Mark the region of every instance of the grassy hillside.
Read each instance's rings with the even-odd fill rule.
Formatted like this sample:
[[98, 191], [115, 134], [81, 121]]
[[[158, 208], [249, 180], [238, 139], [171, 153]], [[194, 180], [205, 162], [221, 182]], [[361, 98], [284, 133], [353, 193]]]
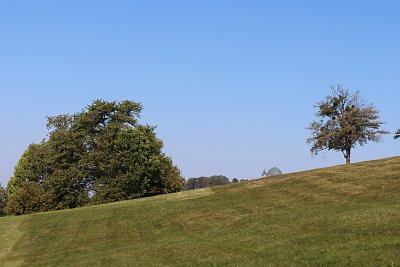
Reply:
[[237, 184], [98, 206], [17, 217], [0, 218], [0, 266], [224, 266], [301, 266], [305, 265], [400, 266], [400, 157], [376, 161], [291, 174]]

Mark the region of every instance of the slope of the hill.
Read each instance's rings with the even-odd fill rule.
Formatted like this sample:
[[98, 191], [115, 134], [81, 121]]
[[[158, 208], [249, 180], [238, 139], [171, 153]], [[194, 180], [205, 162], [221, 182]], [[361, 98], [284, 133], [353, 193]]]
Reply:
[[155, 197], [71, 210], [0, 219], [0, 266], [197, 266], [300, 266], [307, 265], [400, 266], [400, 157], [381, 160], [278, 176], [249, 182]]

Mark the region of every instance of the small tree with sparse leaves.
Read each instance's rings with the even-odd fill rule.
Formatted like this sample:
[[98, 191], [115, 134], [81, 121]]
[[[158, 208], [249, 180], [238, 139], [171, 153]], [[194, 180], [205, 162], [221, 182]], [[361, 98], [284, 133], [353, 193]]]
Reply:
[[358, 144], [362, 146], [370, 141], [375, 142], [380, 142], [384, 134], [390, 133], [379, 128], [385, 123], [380, 121], [379, 113], [375, 107], [371, 104], [367, 104], [358, 91], [353, 93], [339, 85], [331, 87], [333, 93], [326, 97], [315, 105], [317, 109], [316, 117], [319, 119], [314, 121], [306, 128], [312, 131], [311, 137], [307, 139], [307, 142], [312, 145], [311, 151], [314, 155], [323, 150], [332, 150], [342, 152], [346, 160], [346, 164], [350, 164], [351, 154], [351, 150]]

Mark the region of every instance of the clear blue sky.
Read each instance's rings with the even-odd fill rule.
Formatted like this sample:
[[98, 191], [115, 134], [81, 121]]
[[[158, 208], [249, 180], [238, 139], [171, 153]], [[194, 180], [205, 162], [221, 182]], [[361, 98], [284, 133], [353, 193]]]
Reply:
[[[305, 127], [313, 118], [313, 104], [328, 94], [330, 85], [340, 83], [352, 90], [360, 90], [362, 95], [379, 109], [386, 129], [393, 132], [400, 127], [399, 105], [400, 93], [400, 1], [98, 1], [39, 1], [0, 1], [0, 85], [2, 125], [0, 133], [0, 183], [6, 184], [19, 157], [30, 143], [39, 141], [46, 136], [45, 116], [77, 112], [95, 99], [118, 100], [128, 99], [141, 102], [144, 106], [141, 122], [156, 125], [158, 135], [165, 143], [165, 153], [173, 158], [185, 177], [219, 174], [241, 178], [259, 177], [263, 169], [278, 166], [285, 172], [290, 172], [344, 163], [342, 154], [331, 152], [312, 158], [305, 140], [309, 134]], [[391, 134], [381, 143], [355, 148], [353, 162], [400, 155], [400, 141], [394, 141]]]

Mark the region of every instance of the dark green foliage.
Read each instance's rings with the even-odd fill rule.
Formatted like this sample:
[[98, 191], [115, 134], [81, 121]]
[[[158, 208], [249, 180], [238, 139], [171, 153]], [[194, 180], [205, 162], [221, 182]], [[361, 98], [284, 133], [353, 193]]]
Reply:
[[67, 169], [56, 169], [52, 174], [43, 184], [43, 186], [46, 190], [46, 195], [48, 196], [50, 205], [49, 204], [50, 209], [56, 209], [54, 210], [73, 208], [82, 206], [86, 204], [89, 200], [86, 188], [87, 188], [84, 177], [82, 176], [82, 172], [76, 168], [72, 167]]
[[184, 185], [183, 190], [191, 190], [195, 189], [202, 188], [219, 185], [222, 185], [230, 183], [229, 179], [225, 176], [219, 175], [215, 175], [217, 176], [203, 177], [204, 176], [197, 178], [190, 178], [186, 181]]
[[31, 213], [46, 210], [46, 201], [45, 192], [43, 188], [38, 184], [32, 181], [28, 181], [23, 183], [20, 187], [13, 192], [10, 196], [7, 203], [6, 210], [7, 214], [18, 215]]
[[385, 123], [379, 121], [379, 113], [372, 104], [366, 104], [364, 100], [360, 95], [358, 91], [353, 93], [339, 85], [331, 87], [332, 93], [316, 105], [317, 111], [316, 116], [318, 120], [311, 123], [307, 128], [312, 131], [312, 136], [306, 140], [312, 146], [311, 150], [312, 154], [317, 154], [323, 150], [332, 150], [342, 152], [348, 165], [350, 163], [351, 151], [357, 144], [363, 145], [370, 141], [375, 142], [380, 142], [384, 134], [390, 133], [379, 128]]
[[237, 178], [233, 178], [232, 183], [239, 183], [239, 180]]
[[96, 204], [180, 191], [182, 187], [183, 181], [179, 169], [173, 165], [172, 160], [162, 153], [163, 143], [155, 136], [155, 127], [137, 124], [137, 120], [142, 109], [141, 104], [129, 101], [115, 102], [109, 102], [98, 100], [81, 112], [71, 115], [61, 115], [48, 118], [47, 127], [50, 131], [48, 138], [39, 144], [32, 144], [27, 149], [16, 166], [14, 176], [10, 181], [8, 187], [11, 195], [27, 181], [35, 183], [45, 191], [47, 201], [46, 206], [41, 209], [51, 210], [80, 207], [90, 203]]
[[6, 213], [5, 206], [6, 208], [7, 198], [7, 193], [5, 189], [1, 186], [1, 183], [0, 186], [0, 217], [5, 215]]

